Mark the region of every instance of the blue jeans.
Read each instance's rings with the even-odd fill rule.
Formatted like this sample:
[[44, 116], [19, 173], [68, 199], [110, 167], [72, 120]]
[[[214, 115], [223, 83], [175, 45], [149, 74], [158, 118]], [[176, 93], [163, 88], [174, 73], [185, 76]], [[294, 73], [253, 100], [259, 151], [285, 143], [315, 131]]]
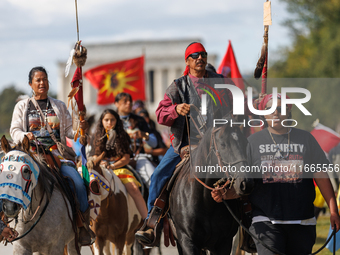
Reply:
[[66, 165], [62, 164], [60, 170], [62, 175], [70, 178], [73, 180], [76, 191], [74, 191], [74, 188], [72, 183], [71, 180], [68, 180], [72, 191], [76, 194], [77, 199], [80, 205], [80, 210], [81, 212], [85, 212], [89, 206], [88, 203], [87, 193], [85, 185], [80, 175], [75, 168], [68, 165]]
[[151, 177], [151, 182], [149, 190], [149, 195], [147, 204], [148, 208], [148, 218], [154, 205], [154, 203], [157, 198], [160, 194], [162, 190], [162, 189], [166, 183], [171, 177], [174, 171], [176, 166], [181, 160], [180, 155], [174, 152], [174, 150], [172, 146], [170, 146], [166, 153], [157, 167]]

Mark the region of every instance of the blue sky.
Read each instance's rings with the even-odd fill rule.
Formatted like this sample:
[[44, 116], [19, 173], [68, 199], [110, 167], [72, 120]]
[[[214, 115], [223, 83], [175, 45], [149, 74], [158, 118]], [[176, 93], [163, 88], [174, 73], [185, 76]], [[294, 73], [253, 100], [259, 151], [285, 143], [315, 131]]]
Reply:
[[[225, 53], [229, 40], [231, 40], [241, 73], [246, 74], [252, 73], [260, 53], [260, 49], [263, 41], [263, 1], [255, 0], [216, 0], [208, 2], [203, 0], [175, 0], [171, 1], [157, 0], [78, 0], [80, 36], [84, 46], [88, 43], [148, 39], [170, 39], [194, 37], [202, 38], [206, 51], [219, 55], [218, 64]], [[12, 84], [21, 89], [29, 92], [30, 88], [27, 81], [28, 72], [33, 66], [44, 65], [48, 71], [51, 84], [50, 90], [57, 92], [57, 61], [66, 62], [70, 50], [77, 39], [76, 35], [75, 6], [74, 0], [0, 0], [0, 89]], [[280, 24], [289, 16], [283, 3], [277, 0], [272, 0], [272, 16], [273, 24], [270, 28], [269, 35], [269, 51], [270, 57], [280, 58], [276, 53], [281, 46], [289, 46], [291, 39], [286, 28]]]

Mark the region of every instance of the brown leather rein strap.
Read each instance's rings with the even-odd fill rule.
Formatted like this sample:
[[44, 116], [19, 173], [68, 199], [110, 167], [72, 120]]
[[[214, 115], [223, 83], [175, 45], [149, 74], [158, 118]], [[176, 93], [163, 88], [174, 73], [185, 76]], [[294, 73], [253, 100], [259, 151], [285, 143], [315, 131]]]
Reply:
[[210, 190], [224, 190], [229, 183], [230, 185], [230, 181], [228, 180], [223, 186], [219, 187], [213, 188], [207, 185], [202, 181], [194, 174], [193, 174], [196, 180], [206, 188]]
[[[228, 180], [222, 187], [214, 188], [213, 188], [207, 185], [202, 181], [193, 173], [194, 176], [196, 180], [206, 188], [210, 190], [221, 190], [225, 189], [226, 185], [227, 185], [231, 182]], [[191, 170], [192, 163], [191, 150], [191, 146], [190, 137], [189, 128], [188, 117], [186, 114], [185, 119], [186, 117], [187, 130], [188, 136], [189, 148], [189, 152], [190, 170]], [[197, 125], [194, 126], [198, 129], [199, 133], [200, 131]], [[217, 130], [221, 129], [222, 128], [218, 128]], [[212, 134], [213, 136], [214, 132], [214, 130]], [[203, 133], [202, 136], [203, 138]], [[190, 116], [191, 118], [191, 115]], [[216, 130], [215, 131], [216, 133]]]
[[30, 220], [24, 220], [26, 221], [22, 222], [26, 224], [34, 219], [41, 206], [43, 199], [45, 195], [45, 192], [44, 192], [42, 197], [41, 198], [41, 199], [37, 208], [35, 211], [35, 212], [31, 218]]

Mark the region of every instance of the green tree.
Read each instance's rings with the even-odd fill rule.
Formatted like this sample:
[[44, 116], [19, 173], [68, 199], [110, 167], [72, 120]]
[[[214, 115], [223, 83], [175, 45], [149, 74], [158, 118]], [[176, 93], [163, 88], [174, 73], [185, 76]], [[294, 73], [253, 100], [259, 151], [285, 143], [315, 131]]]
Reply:
[[[321, 1], [313, 0], [280, 0], [287, 3], [287, 9], [291, 13], [291, 17], [284, 24], [290, 28], [292, 40], [292, 45], [279, 51], [280, 58], [273, 62], [268, 74], [273, 78], [340, 78], [340, 0], [325, 0]], [[337, 98], [340, 93], [340, 84], [338, 79], [322, 84], [315, 84], [306, 88], [311, 92], [312, 98], [311, 102], [305, 106], [313, 113], [313, 117], [304, 118], [302, 114], [298, 113], [294, 116], [301, 117], [301, 127], [310, 131], [312, 122], [317, 118], [324, 124], [334, 129], [336, 129], [340, 122], [340, 100]]]
[[4, 89], [0, 95], [0, 114], [1, 118], [0, 125], [0, 131], [1, 133], [8, 132], [10, 126], [12, 115], [16, 101], [16, 100], [20, 94], [21, 95], [25, 94], [25, 93], [15, 88], [14, 85], [10, 85], [10, 86]]

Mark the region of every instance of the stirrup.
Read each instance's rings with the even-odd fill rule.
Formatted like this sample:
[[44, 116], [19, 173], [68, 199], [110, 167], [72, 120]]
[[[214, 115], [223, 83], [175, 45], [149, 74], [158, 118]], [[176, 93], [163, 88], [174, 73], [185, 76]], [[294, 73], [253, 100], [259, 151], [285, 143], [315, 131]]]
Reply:
[[[160, 245], [161, 231], [162, 229], [161, 224], [157, 223], [156, 224], [153, 228], [147, 225], [148, 221], [146, 219], [141, 229], [135, 234], [136, 238], [144, 247], [143, 249], [146, 249], [151, 248], [155, 246], [159, 247]], [[146, 231], [150, 229], [154, 230], [153, 231], [153, 240], [146, 240], [146, 237], [137, 233], [140, 231]]]

